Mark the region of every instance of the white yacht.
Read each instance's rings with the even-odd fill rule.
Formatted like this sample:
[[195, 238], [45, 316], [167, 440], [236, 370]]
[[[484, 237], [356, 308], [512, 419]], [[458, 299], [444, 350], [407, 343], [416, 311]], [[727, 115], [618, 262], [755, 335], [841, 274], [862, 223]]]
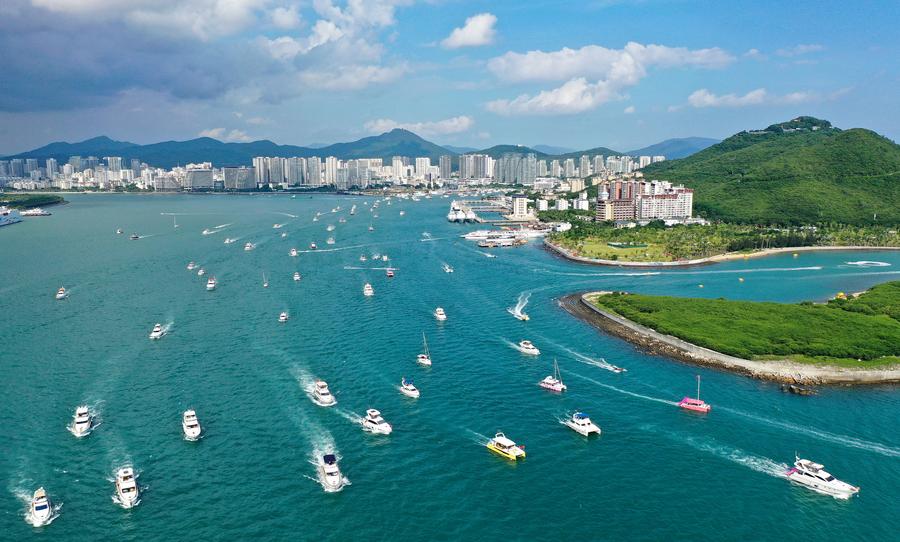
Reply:
[[195, 262], [193, 261], [191, 261], [187, 266], [187, 270], [192, 271], [197, 267]]
[[156, 323], [153, 328], [149, 335], [149, 339], [154, 340], [159, 339], [165, 335], [166, 331], [160, 323]]
[[73, 421], [70, 430], [75, 437], [80, 438], [86, 436], [91, 432], [92, 426], [92, 418], [89, 409], [85, 404], [77, 407], [73, 416]]
[[52, 512], [52, 505], [43, 487], [40, 487], [34, 492], [30, 507], [30, 519], [33, 526], [38, 527], [45, 525], [51, 520]]
[[405, 211], [403, 210], [402, 209], [399, 213], [400, 216], [404, 216], [405, 215]]
[[364, 430], [373, 433], [386, 435], [392, 433], [392, 426], [384, 420], [379, 411], [375, 409], [368, 409], [366, 412], [366, 416], [361, 423]]
[[383, 262], [388, 262], [389, 260], [389, 259], [388, 255], [384, 254], [383, 254], [381, 258]]
[[373, 232], [375, 230], [374, 226], [370, 225], [368, 228], [368, 230], [369, 232]]
[[296, 282], [298, 282], [301, 280], [301, 276], [299, 272], [294, 272], [293, 276], [293, 280]]
[[364, 255], [360, 255], [359, 260], [361, 262], [366, 262], [368, 260], [366, 256]]
[[363, 295], [368, 297], [370, 296], [374, 296], [374, 290], [370, 283], [366, 283], [364, 286], [363, 291]]
[[281, 234], [281, 238], [283, 239], [287, 237], [287, 232], [282, 232]]
[[432, 366], [432, 362], [430, 354], [424, 332], [423, 333], [423, 352], [417, 355], [417, 363], [426, 366]]
[[420, 392], [414, 385], [412, 380], [409, 380], [404, 377], [401, 380], [400, 392], [409, 397], [414, 398], [420, 398]]
[[133, 468], [132, 466], [126, 466], [119, 469], [116, 473], [116, 477], [115, 482], [117, 495], [119, 503], [123, 508], [129, 509], [138, 505], [140, 501], [139, 490]]
[[311, 242], [309, 248], [312, 250], [316, 250], [317, 248], [317, 246], [315, 242]]
[[298, 252], [296, 248], [291, 248], [289, 254], [292, 257], [296, 257], [298, 256]]
[[277, 223], [273, 224], [273, 229], [281, 229], [283, 226], [283, 224], [282, 224]]
[[839, 480], [825, 470], [823, 465], [795, 456], [794, 467], [787, 472], [788, 478], [792, 481], [806, 486], [814, 491], [841, 499], [848, 499], [859, 492], [859, 488]]
[[251, 251], [255, 249], [256, 247], [253, 243], [249, 242], [247, 242], [246, 244], [245, 242], [244, 249], [246, 251]]
[[288, 312], [284, 311], [280, 313], [278, 320], [280, 323], [284, 323], [288, 321], [289, 317]]
[[446, 263], [445, 262], [442, 266], [443, 269], [445, 273], [453, 273], [454, 271], [453, 267]]
[[522, 340], [517, 344], [516, 348], [524, 354], [531, 355], [539, 355], [540, 353], [539, 349], [534, 346], [531, 341], [527, 340]]
[[211, 234], [216, 233], [216, 230], [210, 229], [207, 228], [202, 231], [202, 235], [206, 236]]
[[524, 446], [519, 445], [507, 437], [501, 432], [497, 432], [493, 438], [489, 440], [486, 446], [488, 449], [506, 459], [514, 461], [525, 458], [525, 453]]
[[234, 243], [237, 239], [233, 238], [227, 238], [224, 240], [224, 244], [230, 244]]
[[561, 422], [562, 423], [583, 436], [588, 436], [591, 434], [595, 434], [599, 435], [601, 432], [600, 428], [591, 421], [587, 414], [581, 412], [577, 412], [572, 415], [572, 417]]
[[68, 297], [68, 293], [66, 289], [64, 287], [60, 287], [55, 295], [55, 299], [60, 300], [62, 300]]
[[212, 291], [216, 289], [217, 285], [217, 281], [215, 277], [210, 277], [207, 282], [207, 283], [206, 287], [207, 291]]
[[447, 319], [447, 315], [442, 307], [437, 307], [433, 313], [435, 317], [438, 321], [444, 321]]
[[554, 360], [554, 375], [549, 375], [539, 382], [539, 386], [545, 389], [556, 392], [562, 392], [567, 390], [567, 386], [562, 382], [557, 361]]
[[334, 237], [329, 237], [328, 239], [327, 237], [326, 244], [329, 245], [333, 245], [335, 244], [335, 240]]
[[205, 275], [206, 271], [201, 267], [197, 272], [198, 277], [199, 276], [201, 276]]
[[320, 477], [320, 481], [326, 492], [336, 492], [341, 490], [344, 485], [344, 481], [343, 476], [338, 466], [338, 462], [337, 457], [333, 454], [326, 454], [319, 460], [318, 467]]
[[182, 426], [185, 439], [190, 441], [194, 441], [199, 439], [201, 435], [202, 429], [197, 418], [196, 413], [192, 408], [183, 412]]
[[314, 385], [313, 394], [313, 401], [320, 406], [333, 406], [337, 402], [334, 396], [330, 391], [326, 382], [322, 380], [317, 380]]
[[326, 227], [326, 231], [331, 232], [335, 230], [335, 226], [332, 224], [331, 224]]

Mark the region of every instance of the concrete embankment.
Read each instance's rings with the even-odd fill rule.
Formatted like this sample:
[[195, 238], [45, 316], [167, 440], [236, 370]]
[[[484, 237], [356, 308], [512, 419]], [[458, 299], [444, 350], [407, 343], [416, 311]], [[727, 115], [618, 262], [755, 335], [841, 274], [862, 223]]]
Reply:
[[583, 294], [573, 294], [563, 297], [560, 301], [561, 306], [571, 314], [604, 331], [633, 343], [649, 353], [663, 356], [694, 364], [731, 371], [758, 379], [801, 384], [839, 384], [848, 385], [900, 383], [900, 366], [877, 369], [858, 369], [820, 365], [803, 364], [788, 360], [756, 361], [739, 358], [698, 346], [669, 335], [665, 335], [598, 307], [590, 302], [590, 298], [611, 292], [592, 292]]

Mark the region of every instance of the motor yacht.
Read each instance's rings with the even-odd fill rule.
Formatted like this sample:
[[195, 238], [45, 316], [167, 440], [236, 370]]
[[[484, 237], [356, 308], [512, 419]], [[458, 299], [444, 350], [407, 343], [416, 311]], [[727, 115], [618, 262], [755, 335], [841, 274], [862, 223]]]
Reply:
[[210, 277], [207, 282], [207, 283], [206, 287], [207, 291], [212, 291], [216, 289], [217, 285], [217, 281], [215, 277]]
[[317, 248], [317, 246], [315, 242], [311, 242], [313, 243], [310, 243], [309, 248], [312, 250], [316, 250]]
[[454, 271], [453, 267], [446, 263], [445, 262], [442, 266], [443, 269], [445, 273], [453, 273]]
[[30, 519], [33, 526], [38, 527], [45, 525], [51, 520], [52, 512], [52, 505], [43, 487], [39, 487], [33, 494], [30, 506]]
[[283, 224], [278, 223], [274, 223], [276, 224], [273, 224], [273, 229], [281, 229], [283, 226]]
[[124, 233], [122, 229], [120, 228], [119, 227], [116, 231], [116, 234], [122, 234]]
[[139, 490], [133, 468], [132, 466], [126, 466], [119, 469], [116, 473], [115, 482], [117, 495], [119, 503], [123, 508], [129, 509], [138, 505], [140, 501]]
[[289, 254], [292, 257], [296, 257], [298, 256], [298, 252], [296, 248], [291, 248]]
[[506, 459], [514, 461], [525, 458], [524, 446], [517, 445], [515, 442], [505, 436], [502, 432], [498, 432], [486, 445], [488, 449]]
[[549, 375], [539, 382], [539, 386], [545, 389], [556, 392], [562, 392], [567, 390], [567, 386], [562, 382], [557, 361], [554, 360], [554, 375]]
[[839, 480], [828, 472], [824, 470], [824, 466], [806, 459], [801, 459], [795, 455], [794, 467], [787, 471], [787, 475], [790, 480], [805, 486], [817, 492], [841, 499], [848, 499], [859, 492], [860, 488]]
[[320, 476], [320, 481], [326, 492], [336, 492], [341, 490], [344, 485], [344, 481], [343, 476], [338, 466], [338, 462], [337, 457], [333, 454], [325, 454], [319, 461], [318, 468]]
[[298, 282], [301, 280], [301, 276], [299, 272], [294, 272], [293, 276], [293, 280], [296, 282]]
[[432, 366], [432, 362], [429, 351], [426, 338], [423, 331], [423, 352], [417, 355], [417, 362], [421, 365], [428, 366]]
[[140, 238], [140, 237], [137, 233], [133, 233], [129, 238], [131, 239], [129, 240], [139, 240]]
[[288, 321], [289, 317], [288, 313], [284, 311], [282, 312], [281, 312], [278, 319], [279, 323], [285, 323]]
[[216, 230], [207, 228], [202, 231], [202, 235], [206, 236], [211, 234], [216, 233]]
[[195, 262], [193, 261], [191, 261], [187, 266], [187, 270], [189, 271], [193, 271], [197, 266]]
[[201, 276], [205, 275], [206, 271], [201, 267], [197, 272], [198, 277], [199, 276]]
[[281, 234], [281, 238], [283, 239], [287, 237], [287, 232], [282, 232]]
[[199, 439], [202, 433], [202, 429], [195, 412], [192, 408], [183, 412], [182, 426], [185, 439], [190, 441], [194, 441]]
[[326, 244], [329, 245], [333, 245], [335, 244], [335, 240], [334, 237], [330, 237], [326, 240]]
[[529, 355], [539, 355], [540, 353], [539, 349], [535, 347], [531, 341], [527, 340], [523, 340], [518, 343], [516, 347], [521, 353]]
[[711, 406], [700, 399], [700, 376], [697, 374], [697, 397], [693, 398], [686, 396], [676, 405], [683, 409], [698, 412], [707, 413], [711, 411]]
[[583, 436], [588, 436], [591, 434], [601, 434], [600, 428], [591, 421], [587, 414], [581, 412], [577, 412], [572, 415], [572, 417], [563, 421], [562, 423]]
[[255, 244], [251, 243], [252, 242], [247, 242], [246, 244], [245, 242], [244, 249], [246, 251], [251, 251], [255, 249], [256, 248]]
[[409, 380], [404, 377], [401, 380], [400, 392], [409, 397], [414, 398], [420, 398], [420, 392], [414, 385], [412, 380]]
[[366, 262], [368, 260], [366, 256], [364, 255], [362, 255], [359, 257], [359, 261], [362, 262]]
[[330, 391], [326, 382], [322, 380], [317, 380], [314, 385], [313, 394], [313, 401], [320, 406], [333, 406], [337, 402], [334, 396]]
[[386, 271], [386, 277], [389, 278], [393, 278], [395, 275], [394, 270], [389, 268]]
[[237, 239], [233, 238], [227, 238], [224, 240], [224, 244], [231, 244], [235, 242], [236, 242]]
[[447, 319], [447, 315], [442, 307], [437, 307], [433, 313], [435, 317], [438, 321], [444, 321]]
[[326, 228], [326, 231], [331, 232], [335, 230], [335, 226], [333, 224], [329, 224]]
[[363, 295], [368, 297], [370, 296], [374, 296], [375, 293], [373, 288], [370, 283], [366, 283], [364, 286], [363, 291]]
[[619, 373], [627, 372], [627, 369], [618, 366], [612, 365], [610, 365], [610, 371], [611, 371], [618, 374]]
[[373, 232], [375, 229], [371, 224], [368, 228], [369, 233], [370, 232]]
[[60, 300], [62, 300], [68, 297], [68, 293], [66, 289], [64, 287], [60, 287], [55, 295], [55, 299]]
[[362, 426], [365, 431], [377, 434], [382, 434], [386, 435], [392, 433], [392, 426], [384, 420], [379, 411], [375, 409], [368, 409], [366, 412], [366, 417], [361, 421]]
[[80, 438], [88, 435], [92, 429], [92, 416], [90, 413], [89, 409], [85, 404], [77, 407], [73, 416], [73, 421], [70, 430], [75, 437]]
[[160, 323], [156, 323], [149, 335], [149, 339], [154, 340], [159, 339], [165, 335], [166, 331]]

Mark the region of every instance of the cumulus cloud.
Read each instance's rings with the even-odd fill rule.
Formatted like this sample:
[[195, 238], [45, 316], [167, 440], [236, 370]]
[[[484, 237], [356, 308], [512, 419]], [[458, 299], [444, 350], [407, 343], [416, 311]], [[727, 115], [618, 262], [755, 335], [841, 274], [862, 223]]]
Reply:
[[488, 61], [488, 67], [499, 79], [510, 82], [565, 81], [560, 87], [539, 92], [535, 95], [522, 94], [513, 99], [499, 99], [486, 103], [487, 110], [506, 115], [533, 114], [558, 114], [577, 113], [592, 109], [610, 101], [622, 99], [624, 91], [646, 77], [649, 69], [656, 67], [664, 68], [691, 67], [710, 69], [722, 68], [735, 60], [733, 56], [718, 48], [690, 50], [686, 48], [642, 44], [631, 42], [621, 49], [610, 49], [594, 45], [586, 46], [579, 49], [564, 48], [556, 52], [532, 51], [525, 53], [510, 52]]
[[371, 133], [376, 134], [387, 132], [396, 128], [400, 128], [405, 129], [426, 137], [431, 136], [453, 134], [467, 131], [473, 127], [475, 123], [471, 117], [467, 116], [458, 116], [442, 120], [435, 121], [408, 123], [404, 123], [389, 119], [378, 119], [369, 121], [364, 124], [365, 130]]
[[745, 58], [756, 60], [766, 60], [766, 55], [762, 53], [759, 49], [751, 48], [745, 52], [742, 56]]
[[783, 57], [794, 57], [817, 52], [824, 50], [824, 46], [817, 44], [801, 44], [788, 48], [784, 48], [776, 50], [776, 54]]
[[306, 70], [299, 73], [297, 78], [301, 84], [320, 89], [347, 90], [358, 90], [374, 84], [381, 84], [393, 81], [408, 72], [408, 66], [404, 64], [389, 66], [357, 65], [344, 66], [336, 72], [330, 69], [314, 70]]
[[623, 112], [625, 114], [631, 114], [635, 113], [636, 109], [635, 106], [631, 105], [625, 108]]
[[482, 13], [470, 17], [466, 19], [464, 26], [455, 28], [448, 37], [443, 40], [441, 44], [444, 48], [453, 49], [467, 47], [487, 45], [493, 42], [495, 35], [495, 31], [494, 26], [497, 20], [496, 16], [490, 13]]
[[217, 127], [203, 130], [197, 135], [200, 137], [207, 137], [227, 142], [247, 142], [252, 141], [252, 138], [244, 131], [237, 129], [228, 130], [222, 127]]
[[301, 18], [298, 10], [296, 6], [289, 6], [287, 7], [277, 7], [269, 12], [269, 17], [273, 25], [282, 29], [292, 29], [300, 26]]
[[700, 89], [692, 93], [688, 98], [688, 104], [695, 108], [724, 107], [742, 107], [760, 105], [788, 105], [804, 103], [822, 99], [820, 95], [813, 92], [801, 91], [780, 95], [771, 93], [764, 88], [759, 88], [740, 95], [732, 93], [721, 95], [717, 95], [706, 89]]
[[225, 128], [220, 127], [218, 128], [213, 128], [202, 130], [198, 135], [198, 137], [207, 137], [217, 139], [222, 139], [225, 133]]

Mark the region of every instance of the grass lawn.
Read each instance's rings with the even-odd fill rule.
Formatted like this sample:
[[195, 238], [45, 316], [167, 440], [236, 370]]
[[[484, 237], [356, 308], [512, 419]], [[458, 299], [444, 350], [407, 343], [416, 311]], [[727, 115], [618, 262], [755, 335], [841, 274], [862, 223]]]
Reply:
[[633, 248], [617, 248], [609, 246], [607, 239], [589, 238], [576, 243], [567, 242], [563, 244], [567, 248], [576, 250], [580, 256], [599, 259], [641, 262], [668, 261], [672, 259], [665, 253], [663, 246], [650, 243], [647, 247]]

